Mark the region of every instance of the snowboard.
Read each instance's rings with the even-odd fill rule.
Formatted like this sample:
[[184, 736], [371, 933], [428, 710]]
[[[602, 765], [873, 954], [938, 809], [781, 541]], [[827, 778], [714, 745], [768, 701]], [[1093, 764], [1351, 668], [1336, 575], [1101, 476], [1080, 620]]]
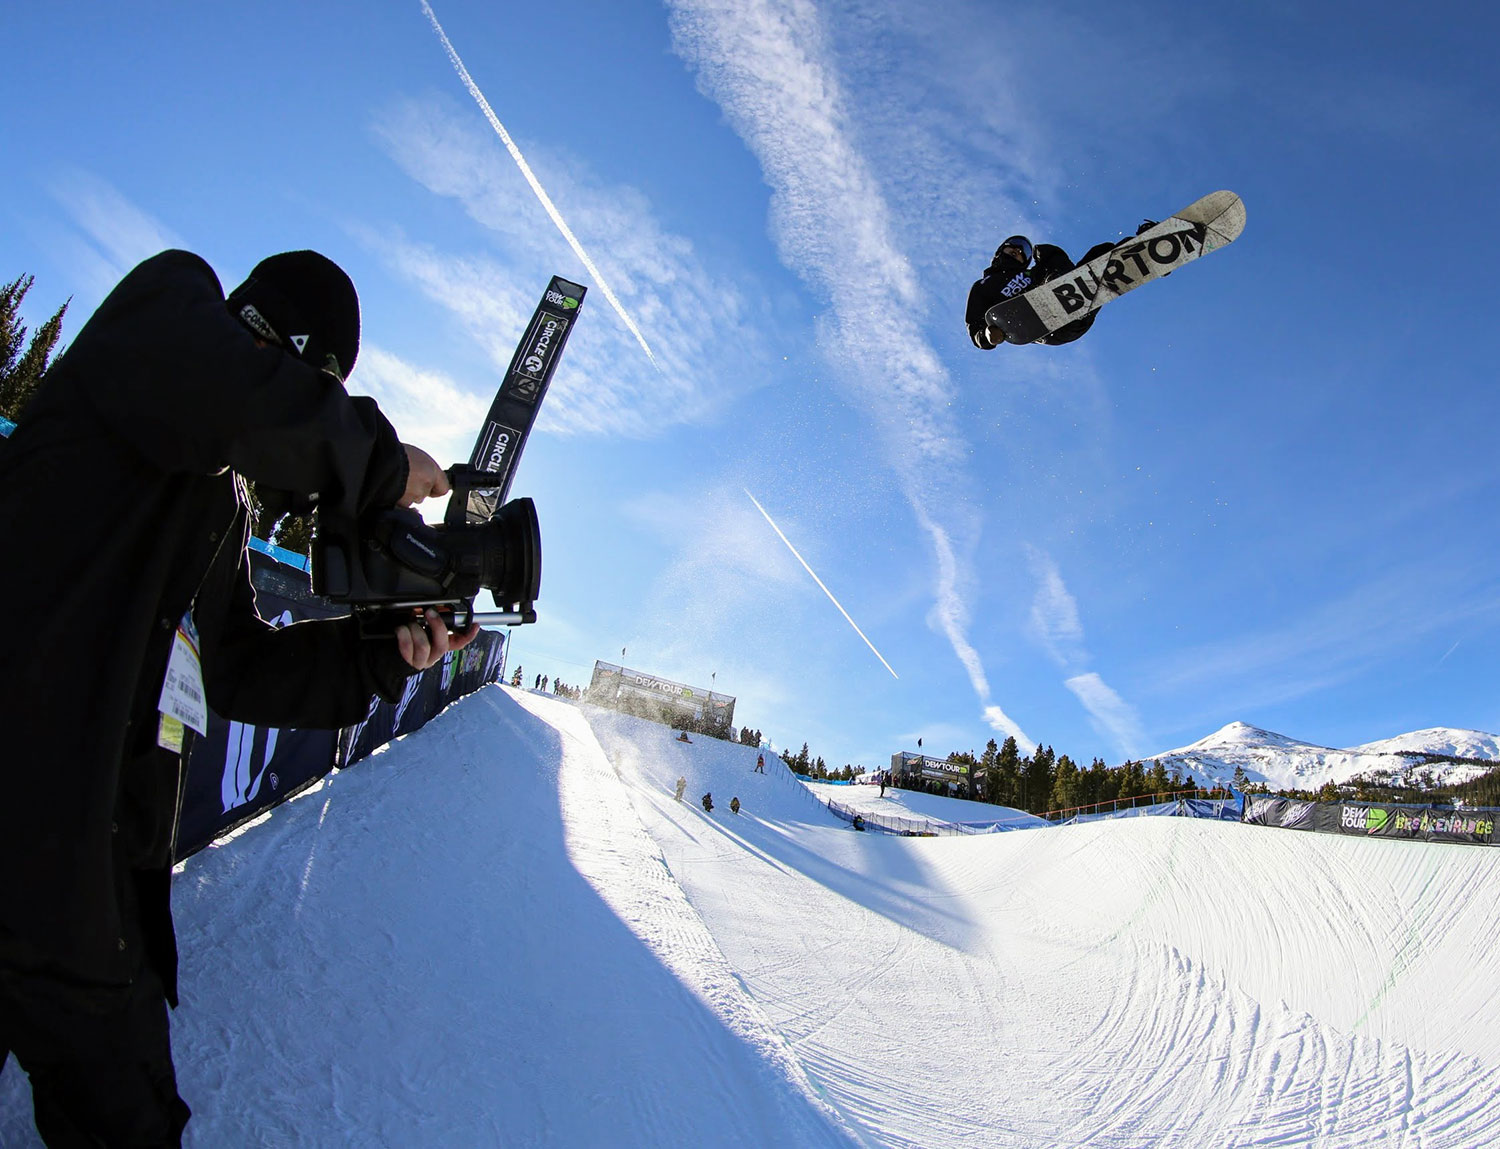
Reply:
[[1112, 300], [1233, 242], [1242, 233], [1246, 219], [1244, 204], [1233, 191], [1217, 191], [1203, 197], [1172, 216], [1059, 277], [991, 307], [986, 314], [986, 324], [1003, 329], [1008, 343], [1027, 345], [1093, 313]]

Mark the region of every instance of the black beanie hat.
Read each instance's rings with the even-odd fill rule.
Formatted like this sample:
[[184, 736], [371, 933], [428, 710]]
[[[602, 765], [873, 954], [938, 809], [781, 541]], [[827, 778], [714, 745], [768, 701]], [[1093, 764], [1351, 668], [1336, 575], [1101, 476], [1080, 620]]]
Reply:
[[330, 357], [340, 379], [348, 378], [358, 354], [360, 328], [358, 295], [351, 280], [339, 266], [317, 252], [303, 250], [278, 254], [261, 261], [227, 299], [230, 311], [253, 332], [322, 370]]

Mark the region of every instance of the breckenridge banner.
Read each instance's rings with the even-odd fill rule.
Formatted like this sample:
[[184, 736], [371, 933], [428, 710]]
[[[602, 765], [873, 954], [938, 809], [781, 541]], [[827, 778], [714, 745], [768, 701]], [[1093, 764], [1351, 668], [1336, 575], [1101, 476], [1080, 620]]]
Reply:
[[493, 491], [471, 492], [465, 514], [469, 523], [487, 522], [505, 499], [523, 446], [533, 424], [587, 289], [554, 275], [536, 309], [489, 410], [468, 465], [473, 469], [500, 476], [500, 486]]
[[1374, 837], [1487, 845], [1494, 844], [1495, 812], [1458, 810], [1443, 808], [1353, 803], [1323, 805], [1320, 813], [1327, 821], [1327, 829], [1340, 833]]
[[1496, 810], [1458, 810], [1438, 807], [1369, 803], [1325, 803], [1261, 795], [1247, 795], [1243, 821], [1253, 824], [1357, 836], [1482, 845], [1500, 845], [1500, 838], [1495, 837]]

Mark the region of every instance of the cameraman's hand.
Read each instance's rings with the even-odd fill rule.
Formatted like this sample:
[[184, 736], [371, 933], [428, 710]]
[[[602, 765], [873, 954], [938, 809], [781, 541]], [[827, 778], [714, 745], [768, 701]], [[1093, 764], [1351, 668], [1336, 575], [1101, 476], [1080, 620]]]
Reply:
[[398, 506], [406, 507], [430, 497], [438, 497], [450, 493], [450, 486], [446, 474], [431, 456], [421, 449], [409, 444], [403, 444], [409, 463], [409, 473], [406, 487]]
[[424, 670], [441, 661], [445, 654], [462, 650], [476, 637], [480, 629], [476, 623], [460, 634], [451, 634], [438, 611], [429, 608], [426, 613], [426, 625], [417, 623], [403, 624], [396, 628], [395, 635], [400, 654], [407, 663], [417, 670]]

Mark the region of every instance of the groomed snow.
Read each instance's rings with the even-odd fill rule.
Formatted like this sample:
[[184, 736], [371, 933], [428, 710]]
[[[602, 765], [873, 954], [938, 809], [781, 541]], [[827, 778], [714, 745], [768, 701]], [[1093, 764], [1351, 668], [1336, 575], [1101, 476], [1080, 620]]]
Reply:
[[[1500, 1139], [1500, 1032], [1489, 1011], [1500, 968], [1491, 922], [1500, 897], [1500, 850], [1334, 837], [1183, 819], [1142, 819], [958, 838], [906, 838], [851, 831], [769, 755], [765, 775], [753, 774], [755, 750], [698, 737], [683, 745], [662, 727], [531, 693], [490, 686], [424, 728], [184, 865], [175, 894], [185, 975], [173, 1040], [184, 1094], [196, 1110], [189, 1145], [1030, 1146], [1475, 1146]], [[0, 1073], [0, 1145], [36, 1145], [22, 1074]]]

